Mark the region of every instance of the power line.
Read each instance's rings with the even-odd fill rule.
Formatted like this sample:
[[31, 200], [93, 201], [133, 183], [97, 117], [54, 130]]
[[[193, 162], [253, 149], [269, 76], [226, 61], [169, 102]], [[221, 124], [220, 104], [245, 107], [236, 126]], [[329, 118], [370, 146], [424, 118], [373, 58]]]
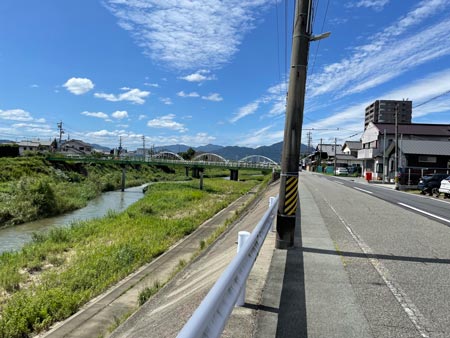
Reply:
[[432, 98], [420, 104], [413, 106], [413, 108], [416, 108], [424, 105], [436, 99], [446, 95], [450, 93], [450, 90], [447, 91]]
[[[314, 68], [318, 52], [320, 46], [321, 40], [319, 40], [316, 46], [316, 49], [314, 55], [312, 66], [311, 69], [311, 73], [310, 75], [311, 77], [314, 71]], [[326, 19], [329, 7], [329, 0], [327, 0], [327, 2], [324, 17], [322, 24], [322, 26], [320, 32], [323, 32]], [[318, 7], [318, 2], [317, 5]]]

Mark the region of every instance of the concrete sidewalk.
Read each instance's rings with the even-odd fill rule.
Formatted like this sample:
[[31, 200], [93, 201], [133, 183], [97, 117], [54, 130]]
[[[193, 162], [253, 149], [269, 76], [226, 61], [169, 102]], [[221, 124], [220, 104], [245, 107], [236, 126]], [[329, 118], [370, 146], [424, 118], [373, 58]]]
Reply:
[[[368, 324], [357, 302], [343, 264], [339, 255], [325, 255], [318, 253], [323, 250], [336, 251], [323, 218], [312, 196], [312, 192], [300, 184], [299, 190], [301, 206], [297, 213], [300, 217], [297, 221], [294, 247], [287, 250], [274, 250], [271, 264], [255, 324], [256, 328], [253, 337], [262, 338], [337, 337], [335, 338], [349, 337], [362, 338], [371, 336]], [[300, 173], [300, 181], [307, 178], [307, 174]]]

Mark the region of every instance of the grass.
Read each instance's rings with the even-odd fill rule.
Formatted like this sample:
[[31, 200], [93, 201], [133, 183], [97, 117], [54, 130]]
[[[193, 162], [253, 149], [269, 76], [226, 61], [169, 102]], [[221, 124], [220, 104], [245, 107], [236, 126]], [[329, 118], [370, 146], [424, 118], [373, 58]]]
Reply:
[[[111, 164], [96, 165], [90, 164], [49, 163], [43, 157], [35, 156], [34, 157], [0, 158], [0, 227], [18, 224], [60, 214], [83, 207], [92, 199], [104, 192], [119, 189], [121, 185], [122, 168], [117, 165]], [[184, 180], [187, 179], [181, 174], [181, 170], [175, 171], [162, 170], [155, 167], [144, 165], [126, 165], [126, 187], [137, 186], [149, 182]]]
[[[55, 229], [44, 235], [36, 235], [33, 241], [24, 247], [20, 252], [0, 254], [0, 338], [27, 337], [47, 329], [54, 323], [66, 318], [78, 310], [85, 303], [144, 264], [166, 251], [172, 244], [193, 231], [202, 223], [260, 182], [259, 180], [250, 180], [243, 182], [236, 182], [219, 179], [205, 179], [203, 190], [198, 190], [198, 182], [156, 184], [150, 186], [144, 198], [134, 204], [123, 213], [110, 213], [104, 218], [75, 224], [67, 228]], [[144, 300], [152, 292], [148, 291], [142, 296]], [[180, 261], [180, 266], [186, 263]]]

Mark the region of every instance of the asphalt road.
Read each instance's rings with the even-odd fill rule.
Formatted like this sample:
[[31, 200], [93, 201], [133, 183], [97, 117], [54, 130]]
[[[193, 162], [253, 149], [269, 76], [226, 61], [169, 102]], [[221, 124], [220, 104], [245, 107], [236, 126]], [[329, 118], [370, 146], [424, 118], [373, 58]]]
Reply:
[[[313, 198], [327, 229], [329, 235], [334, 245], [334, 249], [323, 249], [303, 241], [302, 249], [304, 257], [315, 256], [337, 256], [341, 259], [357, 304], [367, 323], [368, 335], [374, 337], [450, 337], [450, 234], [449, 222], [450, 208], [448, 201], [441, 201], [434, 198], [419, 196], [371, 185], [317, 175], [304, 172], [300, 176], [300, 199], [303, 192]], [[312, 329], [319, 326], [308, 314], [307, 336], [314, 336]], [[306, 284], [306, 309], [311, 306], [307, 295], [318, 286]], [[404, 205], [408, 205], [434, 215], [425, 214]], [[338, 290], [346, 286], [337, 284], [333, 286]], [[346, 307], [341, 307], [342, 316], [345, 317]], [[319, 320], [321, 325], [326, 325], [326, 318]]]
[[361, 191], [389, 202], [411, 210], [431, 218], [448, 226], [450, 226], [450, 199], [444, 199], [443, 195], [441, 194], [439, 199], [433, 196], [414, 194], [409, 192], [397, 191], [391, 188], [381, 185], [375, 183], [371, 184], [361, 184], [361, 180], [356, 180], [349, 177], [335, 177], [321, 176], [326, 178], [331, 182], [343, 185], [347, 187]]

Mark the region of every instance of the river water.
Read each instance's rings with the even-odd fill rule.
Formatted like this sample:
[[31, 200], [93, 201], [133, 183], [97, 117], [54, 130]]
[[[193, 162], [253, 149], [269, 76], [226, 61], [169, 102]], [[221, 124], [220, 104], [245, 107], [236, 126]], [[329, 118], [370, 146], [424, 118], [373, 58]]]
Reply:
[[95, 199], [90, 201], [86, 207], [58, 216], [39, 220], [7, 228], [0, 229], [0, 253], [7, 251], [12, 251], [20, 249], [26, 243], [30, 241], [34, 232], [39, 232], [48, 230], [55, 227], [60, 227], [67, 226], [76, 221], [93, 219], [105, 216], [109, 210], [120, 212], [124, 210], [129, 206], [144, 196], [143, 191], [143, 186], [128, 188], [124, 192], [120, 191], [107, 192], [103, 194]]

